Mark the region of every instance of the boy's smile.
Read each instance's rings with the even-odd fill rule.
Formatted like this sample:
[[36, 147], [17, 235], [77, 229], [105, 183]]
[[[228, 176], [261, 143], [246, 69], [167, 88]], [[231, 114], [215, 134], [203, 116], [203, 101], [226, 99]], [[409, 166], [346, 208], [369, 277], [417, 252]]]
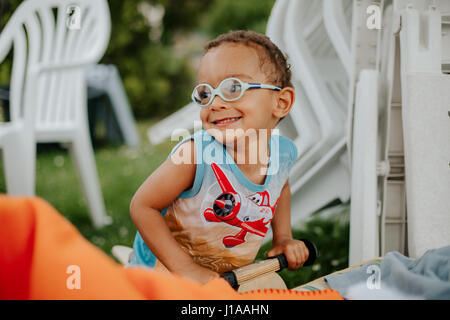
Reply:
[[215, 125], [220, 127], [224, 127], [228, 126], [228, 125], [236, 122], [242, 118], [243, 117], [240, 116], [236, 117], [231, 117], [219, 118], [221, 119], [211, 121], [211, 123]]

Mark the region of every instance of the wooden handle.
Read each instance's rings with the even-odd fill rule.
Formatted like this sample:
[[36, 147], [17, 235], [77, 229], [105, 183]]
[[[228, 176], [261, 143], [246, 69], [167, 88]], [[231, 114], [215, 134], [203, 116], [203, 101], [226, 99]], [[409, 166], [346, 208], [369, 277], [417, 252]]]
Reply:
[[286, 257], [282, 253], [281, 255], [258, 262], [250, 265], [233, 270], [234, 274], [235, 273], [238, 284], [240, 284], [253, 278], [258, 277], [264, 274], [271, 272], [275, 272], [281, 270], [286, 266], [280, 264], [280, 259], [284, 259], [287, 265]]
[[232, 287], [236, 289], [243, 283], [247, 281], [260, 276], [268, 273], [273, 272], [279, 271], [287, 266], [287, 262], [286, 258], [283, 253], [279, 255], [253, 264], [252, 264], [227, 272], [220, 276], [225, 279], [230, 283]]

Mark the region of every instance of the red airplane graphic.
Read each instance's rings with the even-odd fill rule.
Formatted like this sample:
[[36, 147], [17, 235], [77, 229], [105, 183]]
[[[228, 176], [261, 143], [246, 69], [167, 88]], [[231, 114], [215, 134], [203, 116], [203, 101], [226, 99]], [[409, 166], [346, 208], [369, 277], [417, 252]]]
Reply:
[[259, 192], [244, 198], [244, 201], [251, 201], [262, 209], [257, 214], [257, 218], [262, 217], [259, 219], [250, 221], [251, 218], [255, 219], [255, 213], [251, 216], [238, 217], [242, 204], [240, 195], [236, 192], [226, 176], [219, 166], [212, 162], [211, 167], [223, 192], [214, 200], [213, 208], [207, 208], [204, 212], [204, 216], [207, 221], [214, 222], [223, 222], [233, 226], [242, 228], [236, 235], [227, 236], [223, 238], [223, 244], [227, 247], [232, 247], [244, 243], [247, 232], [255, 234], [259, 236], [264, 237], [268, 229], [267, 225], [272, 220], [267, 218], [267, 214], [271, 214], [270, 217], [272, 217], [274, 213], [276, 205], [270, 207], [269, 195], [267, 191]]

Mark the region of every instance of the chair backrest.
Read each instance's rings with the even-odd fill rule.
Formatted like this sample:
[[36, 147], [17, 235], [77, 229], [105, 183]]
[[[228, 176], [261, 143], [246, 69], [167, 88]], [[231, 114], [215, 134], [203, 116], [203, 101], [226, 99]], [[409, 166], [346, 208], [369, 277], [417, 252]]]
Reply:
[[84, 70], [86, 66], [98, 62], [103, 55], [109, 42], [110, 28], [110, 19], [109, 8], [106, 0], [28, 0], [21, 3], [11, 18], [0, 36], [0, 62], [6, 55], [10, 48], [14, 47], [13, 63], [10, 88], [10, 104], [11, 120], [22, 119], [34, 123], [36, 127], [49, 127], [69, 125], [77, 122], [83, 115], [86, 104], [86, 82], [84, 78]]
[[[298, 153], [303, 156], [316, 142], [320, 135], [318, 128], [318, 122], [313, 113], [311, 106], [304, 90], [297, 77], [293, 76], [291, 80], [296, 92], [296, 97], [292, 108], [286, 119], [278, 124], [277, 128], [279, 128], [282, 134], [290, 138], [294, 141], [298, 149]], [[289, 52], [287, 51], [284, 37], [287, 12], [289, 8], [289, 0], [277, 0], [271, 12], [267, 25], [266, 33], [276, 45], [290, 56]], [[296, 62], [288, 61], [291, 65]]]
[[[311, 105], [318, 121], [321, 135], [320, 142], [312, 151], [308, 166], [304, 166], [305, 169], [317, 161], [323, 154], [323, 150], [329, 150], [339, 139], [343, 126], [344, 114], [330, 89], [330, 76], [339, 66], [345, 74], [342, 66], [328, 37], [323, 21], [322, 10], [322, 2], [316, 1], [297, 0], [290, 3], [286, 17], [286, 31], [284, 35], [287, 51], [292, 60], [292, 77], [298, 79], [306, 94], [307, 104]], [[324, 68], [323, 64], [334, 68]], [[306, 161], [307, 157], [302, 157]]]

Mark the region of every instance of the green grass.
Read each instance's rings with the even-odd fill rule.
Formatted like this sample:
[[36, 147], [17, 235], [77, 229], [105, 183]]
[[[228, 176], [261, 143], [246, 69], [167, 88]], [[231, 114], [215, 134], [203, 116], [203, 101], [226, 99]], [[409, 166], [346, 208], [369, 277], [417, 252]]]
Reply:
[[[170, 151], [176, 143], [168, 141], [157, 146], [151, 146], [145, 133], [154, 121], [138, 121], [138, 128], [142, 144], [137, 147], [132, 147], [103, 144], [95, 147], [95, 158], [105, 204], [107, 212], [113, 219], [113, 223], [100, 229], [93, 229], [81, 185], [70, 157], [67, 150], [39, 145], [36, 168], [36, 195], [45, 199], [74, 224], [83, 236], [110, 256], [112, 246], [117, 245], [132, 246], [136, 232], [136, 229], [129, 215], [129, 204], [134, 193], [145, 179], [166, 159]], [[347, 267], [348, 247], [348, 205], [343, 205], [341, 212], [330, 217], [322, 217], [320, 212], [315, 214], [312, 218], [293, 231], [294, 238], [307, 238], [315, 242], [319, 249], [320, 255], [313, 266], [302, 268], [295, 272], [286, 270], [280, 273], [289, 288], [302, 284], [334, 271]], [[257, 259], [263, 259], [266, 253], [270, 248], [270, 243], [266, 243], [258, 253]], [[0, 192], [6, 191], [3, 169], [0, 163]]]

